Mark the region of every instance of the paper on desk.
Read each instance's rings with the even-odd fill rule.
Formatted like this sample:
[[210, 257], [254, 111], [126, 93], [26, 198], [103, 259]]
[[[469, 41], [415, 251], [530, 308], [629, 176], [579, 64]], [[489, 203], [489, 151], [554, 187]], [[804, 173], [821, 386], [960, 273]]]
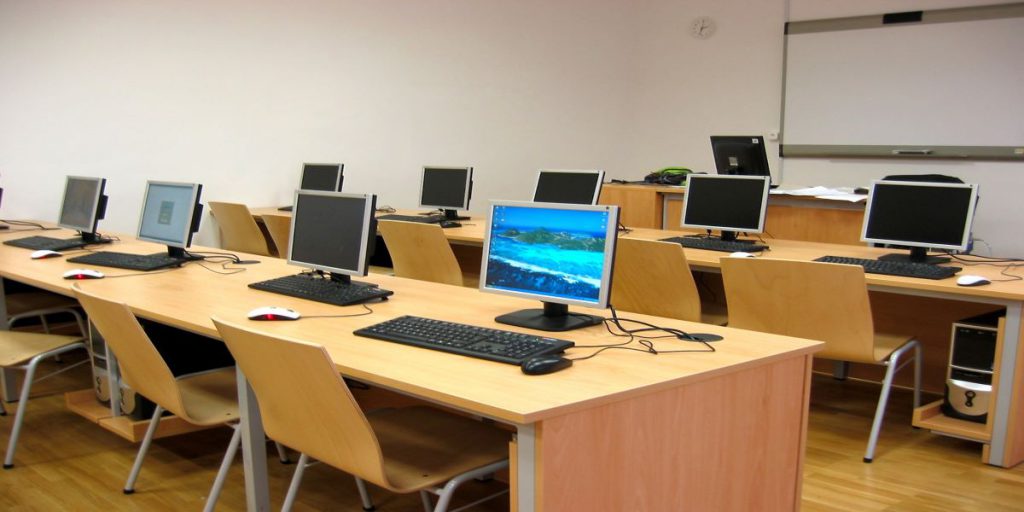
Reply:
[[780, 189], [772, 190], [770, 194], [800, 196], [809, 196], [821, 199], [842, 201], [857, 202], [865, 200], [867, 195], [853, 193], [853, 189], [848, 187], [836, 188], [830, 188], [822, 186], [811, 187], [796, 189], [784, 190]]

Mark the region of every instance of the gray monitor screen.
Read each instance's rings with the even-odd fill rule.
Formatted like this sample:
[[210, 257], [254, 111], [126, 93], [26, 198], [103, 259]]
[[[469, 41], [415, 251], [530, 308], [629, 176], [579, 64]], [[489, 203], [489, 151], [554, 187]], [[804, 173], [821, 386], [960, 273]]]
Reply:
[[296, 195], [291, 236], [289, 262], [298, 265], [308, 266], [314, 269], [351, 275], [365, 275], [370, 225], [373, 216], [375, 196], [370, 195], [307, 191], [299, 191]]

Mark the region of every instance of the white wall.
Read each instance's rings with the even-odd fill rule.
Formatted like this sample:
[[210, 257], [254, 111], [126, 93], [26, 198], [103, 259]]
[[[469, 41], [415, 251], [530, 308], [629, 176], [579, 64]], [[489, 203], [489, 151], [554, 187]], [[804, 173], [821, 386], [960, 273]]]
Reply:
[[[376, 192], [381, 204], [414, 207], [420, 167], [425, 164], [475, 165], [474, 211], [483, 212], [486, 198], [527, 198], [537, 168], [604, 168], [612, 178], [638, 179], [652, 169], [678, 164], [704, 170], [714, 168], [707, 136], [730, 133], [766, 133], [779, 127], [783, 26], [788, 12], [800, 19], [966, 4], [970, 1], [927, 2], [784, 0], [560, 0], [471, 0], [129, 1], [0, 0], [0, 184], [7, 190], [0, 217], [55, 219], [64, 174], [107, 176], [111, 207], [101, 229], [134, 232], [146, 178], [204, 182], [204, 199], [266, 205], [288, 203], [302, 161], [343, 161], [346, 165], [346, 190]], [[861, 184], [892, 167], [881, 163], [785, 162], [784, 184]], [[1002, 253], [1010, 230], [995, 229], [997, 189], [1022, 180], [1011, 175], [1021, 166], [961, 163], [983, 184], [981, 234]], [[688, 36], [689, 21], [704, 14], [718, 20], [718, 32], [706, 41]], [[215, 243], [214, 224], [207, 219], [198, 242]]]

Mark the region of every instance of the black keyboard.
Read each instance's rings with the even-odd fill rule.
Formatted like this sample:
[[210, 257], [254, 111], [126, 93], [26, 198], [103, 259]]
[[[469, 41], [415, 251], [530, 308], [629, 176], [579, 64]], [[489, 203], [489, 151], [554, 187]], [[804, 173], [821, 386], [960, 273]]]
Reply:
[[361, 284], [345, 284], [317, 276], [301, 274], [288, 276], [249, 284], [249, 288], [325, 303], [341, 306], [356, 304], [370, 300], [383, 298], [393, 295], [392, 291]]
[[958, 267], [943, 266], [921, 263], [894, 261], [886, 261], [836, 256], [824, 256], [814, 260], [820, 262], [857, 265], [862, 266], [867, 273], [899, 276], [932, 279], [942, 279], [951, 277], [962, 269]]
[[662, 241], [678, 243], [687, 248], [700, 249], [724, 252], [761, 252], [768, 249], [768, 246], [749, 242], [735, 241], [725, 241], [717, 238], [701, 237], [673, 237], [660, 240]]
[[36, 250], [48, 250], [59, 251], [83, 247], [90, 244], [90, 242], [86, 242], [81, 238], [64, 239], [42, 236], [32, 236], [28, 237], [5, 241], [4, 244], [21, 248]]
[[281, 211], [289, 212], [293, 211], [293, 207], [292, 205], [288, 205], [288, 206], [279, 207], [278, 210]]
[[389, 215], [376, 216], [377, 220], [388, 220], [412, 222], [427, 223], [439, 223], [445, 218], [440, 215], [407, 215], [387, 214]]
[[552, 338], [474, 326], [413, 316], [403, 316], [354, 331], [355, 335], [372, 338], [500, 362], [519, 365], [525, 360], [535, 356], [548, 354], [559, 353], [574, 346], [573, 342]]
[[66, 261], [74, 263], [81, 263], [100, 266], [142, 271], [149, 271], [178, 266], [188, 261], [187, 259], [177, 258], [169, 256], [165, 253], [159, 253], [147, 255], [132, 254], [108, 251], [96, 252], [70, 258]]

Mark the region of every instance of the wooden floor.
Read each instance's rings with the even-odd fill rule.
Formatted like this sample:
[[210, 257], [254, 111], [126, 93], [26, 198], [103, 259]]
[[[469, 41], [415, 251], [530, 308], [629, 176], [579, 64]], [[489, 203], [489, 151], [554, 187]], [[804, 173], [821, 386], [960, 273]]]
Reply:
[[[980, 463], [980, 445], [910, 429], [910, 392], [896, 390], [873, 465], [861, 461], [878, 389], [877, 385], [852, 381], [839, 383], [826, 376], [815, 376], [803, 490], [803, 511], [1024, 511], [1024, 465], [1007, 471]], [[61, 392], [85, 387], [90, 375], [84, 366], [52, 380], [40, 382], [32, 401], [13, 469], [0, 472], [0, 510], [107, 510], [200, 510], [231, 433], [226, 427], [155, 441], [142, 471], [135, 494], [127, 497], [120, 492], [138, 447], [65, 410]], [[352, 477], [323, 465], [308, 469], [295, 510], [361, 511]], [[243, 482], [240, 462], [236, 460], [219, 503], [218, 510], [244, 510]], [[418, 496], [396, 496], [370, 486], [378, 511], [421, 511]], [[272, 459], [269, 465], [271, 499], [276, 508], [281, 504], [294, 465], [283, 465]], [[456, 507], [503, 487], [499, 482], [471, 482], [455, 498]], [[8, 405], [9, 415], [0, 419], [0, 443], [6, 446], [15, 407]], [[507, 498], [471, 508], [477, 511], [507, 511]]]

